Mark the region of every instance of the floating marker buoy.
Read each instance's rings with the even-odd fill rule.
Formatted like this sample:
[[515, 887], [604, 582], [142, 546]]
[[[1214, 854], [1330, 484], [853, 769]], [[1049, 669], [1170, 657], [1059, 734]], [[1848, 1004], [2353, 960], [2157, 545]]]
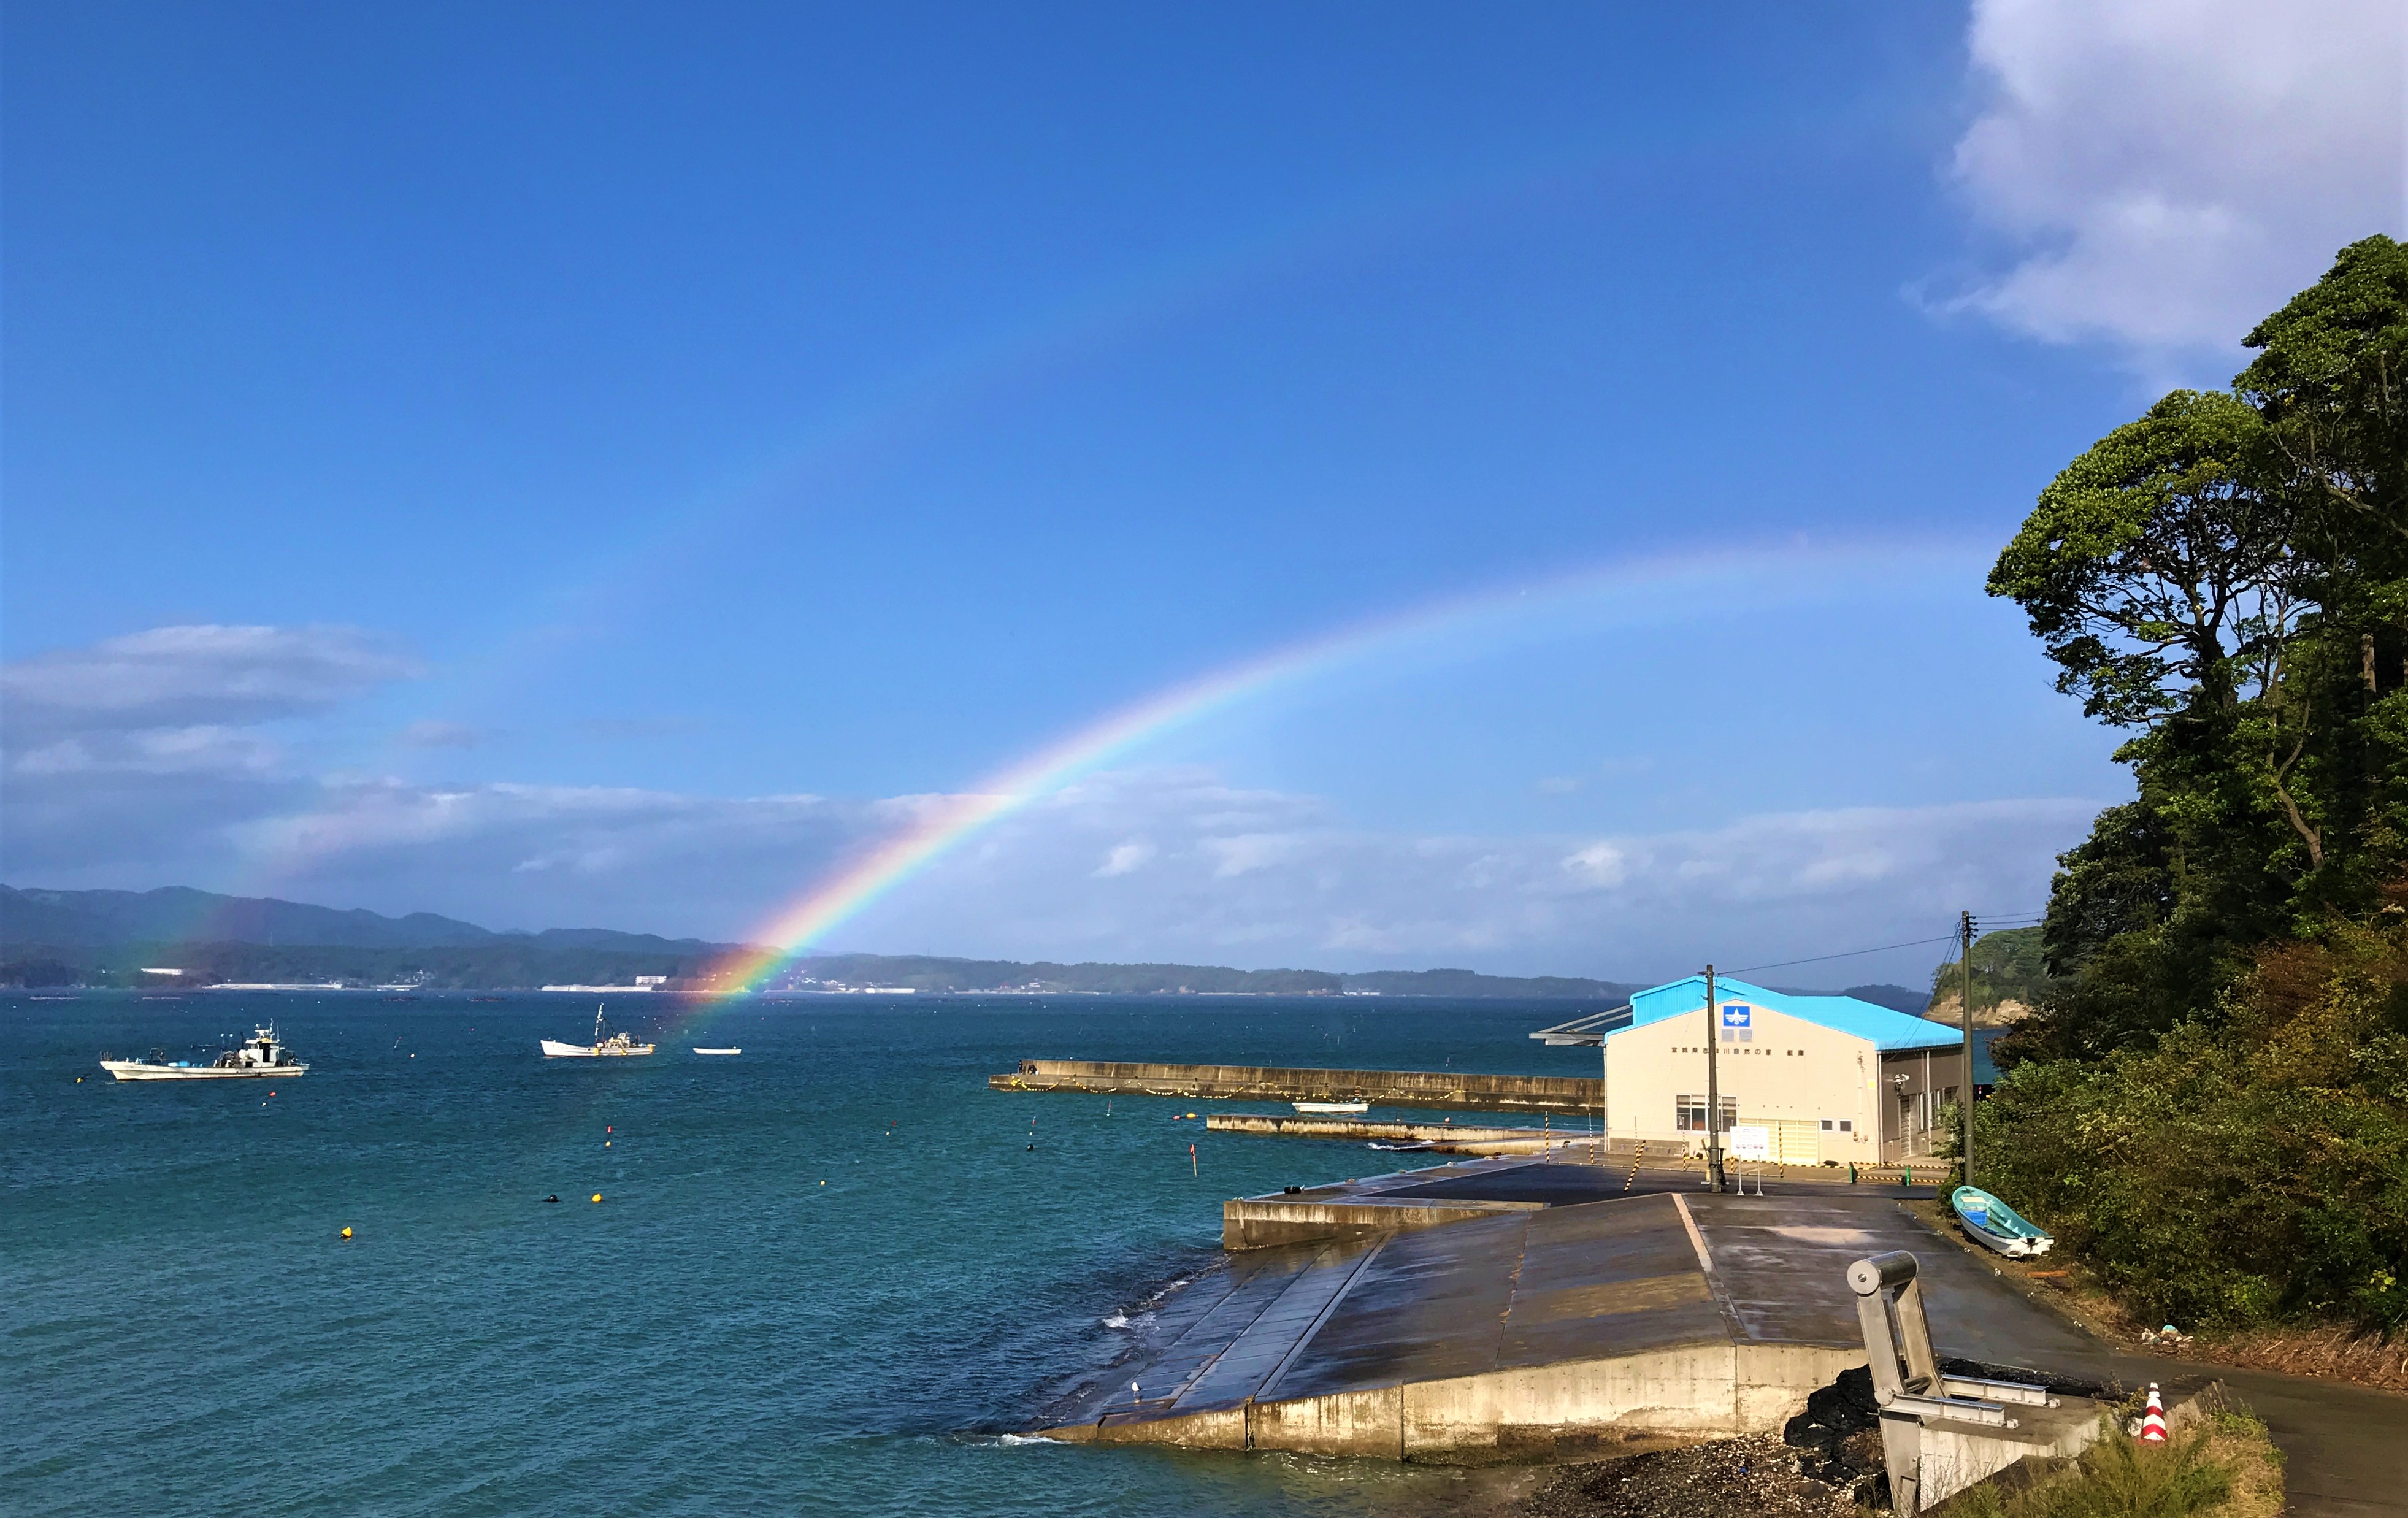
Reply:
[[592, 1196], [591, 1201], [596, 1204], [600, 1203], [603, 1199], [602, 1194], [596, 1193]]
[[823, 1187], [827, 1183], [824, 1179], [818, 1183]]
[[611, 1140], [606, 1139], [606, 1147], [611, 1147]]
[[347, 1225], [342, 1228], [340, 1237], [346, 1240], [351, 1239], [353, 1236], [353, 1229]]
[[84, 1079], [81, 1075], [77, 1078], [77, 1083], [83, 1083]]
[[559, 1200], [557, 1194], [548, 1195], [543, 1200], [547, 1203], [556, 1204]]

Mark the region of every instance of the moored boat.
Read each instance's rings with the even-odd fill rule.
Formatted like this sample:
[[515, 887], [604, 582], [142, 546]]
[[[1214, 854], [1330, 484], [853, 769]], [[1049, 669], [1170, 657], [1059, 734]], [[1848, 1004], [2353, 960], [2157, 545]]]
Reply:
[[208, 1064], [167, 1060], [156, 1050], [150, 1059], [113, 1060], [104, 1055], [98, 1063], [118, 1081], [166, 1081], [279, 1078], [305, 1076], [309, 1066], [297, 1060], [282, 1044], [273, 1024], [257, 1028], [250, 1039]]
[[1298, 1113], [1334, 1114], [1360, 1114], [1368, 1110], [1368, 1101], [1296, 1101], [1291, 1104]]
[[2025, 1219], [1993, 1195], [1971, 1185], [1963, 1185], [1950, 1194], [1952, 1206], [1964, 1231], [1975, 1240], [1999, 1253], [2014, 1258], [2043, 1254], [2055, 1242], [2054, 1238]]
[[654, 1053], [655, 1045], [649, 1042], [638, 1044], [625, 1032], [611, 1033], [608, 1030], [601, 1005], [597, 1004], [597, 1009], [592, 1044], [578, 1045], [547, 1038], [539, 1040], [543, 1054], [548, 1058], [580, 1058], [649, 1056]]
[[704, 1056], [734, 1056], [742, 1054], [741, 1049], [737, 1047], [718, 1048], [708, 1048], [696, 1046], [692, 1051], [694, 1054]]

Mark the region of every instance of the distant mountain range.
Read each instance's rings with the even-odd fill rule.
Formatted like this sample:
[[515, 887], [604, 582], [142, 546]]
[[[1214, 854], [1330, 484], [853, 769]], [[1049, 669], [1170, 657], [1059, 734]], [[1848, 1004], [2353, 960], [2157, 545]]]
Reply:
[[[515, 989], [552, 983], [627, 983], [638, 976], [667, 976], [691, 985], [739, 945], [600, 929], [497, 932], [425, 911], [400, 916], [167, 887], [146, 892], [22, 889], [0, 885], [0, 984], [159, 985], [143, 967], [169, 965], [186, 984], [222, 981], [417, 983], [431, 989]], [[1578, 978], [1495, 976], [1454, 968], [1351, 973], [1161, 964], [1067, 964], [898, 955], [813, 955], [790, 967], [774, 984], [801, 991], [902, 987], [931, 994], [1019, 991], [1132, 995], [1171, 994], [1337, 995], [1620, 1002], [1639, 985]], [[1843, 993], [1905, 1011], [1921, 1012], [1930, 995], [1894, 985], [1868, 985]]]
[[775, 983], [792, 989], [853, 989], [881, 986], [931, 993], [1001, 991], [1117, 995], [1197, 994], [1419, 995], [1475, 998], [1622, 1000], [1634, 986], [1586, 979], [1498, 977], [1460, 969], [1342, 973], [1306, 969], [1242, 970], [1229, 967], [1171, 964], [1127, 964], [992, 961], [924, 956], [842, 954], [815, 956], [797, 964]]
[[601, 929], [549, 929], [539, 933], [495, 932], [466, 922], [423, 911], [394, 918], [363, 909], [346, 910], [278, 899], [236, 897], [183, 887], [166, 887], [146, 892], [18, 889], [0, 884], [0, 942], [64, 947], [122, 947], [140, 944], [216, 943], [389, 949], [476, 947], [511, 945], [629, 952], [716, 953], [740, 946]]

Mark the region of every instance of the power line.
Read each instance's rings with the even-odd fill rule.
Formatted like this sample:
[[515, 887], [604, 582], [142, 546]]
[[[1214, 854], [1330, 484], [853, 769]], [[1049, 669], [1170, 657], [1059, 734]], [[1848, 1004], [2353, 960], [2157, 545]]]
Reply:
[[[1761, 970], [1824, 962], [1938, 943], [1957, 944], [1959, 936], [1954, 932], [1941, 937], [1770, 964], [1765, 964], [1722, 972], [1727, 974], [1742, 974]], [[2029, 925], [2042, 921], [2047, 914], [2043, 911], [1992, 915], [1973, 913], [1975, 924], [1995, 929], [2008, 924]], [[1953, 954], [1945, 963], [1954, 965], [1958, 960]]]
[[1904, 948], [1956, 941], [1956, 934], [1946, 936], [1789, 961], [1760, 965], [1723, 973], [1741, 974], [1765, 969], [1784, 967], [1887, 952]]

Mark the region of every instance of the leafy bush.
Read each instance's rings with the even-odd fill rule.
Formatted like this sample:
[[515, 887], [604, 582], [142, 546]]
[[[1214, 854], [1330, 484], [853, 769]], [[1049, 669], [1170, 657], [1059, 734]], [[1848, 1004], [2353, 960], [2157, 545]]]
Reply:
[[2233, 1492], [2233, 1468], [2209, 1454], [2210, 1429], [2203, 1427], [2158, 1448], [2145, 1448], [2110, 1425], [2071, 1468], [2010, 1495], [1987, 1484], [1971, 1488], [1949, 1509], [1966, 1518], [2184, 1518], [2216, 1509]]
[[2084, 1257], [2107, 1287], [2154, 1321], [2236, 1327], [2281, 1317], [2338, 1313], [2389, 1331], [2408, 1323], [2408, 927], [2337, 930], [2325, 944], [2287, 944], [2265, 952], [2214, 1020], [2185, 1020], [2149, 1048], [2128, 1048], [2096, 1060], [2056, 1059], [2021, 1064], [1977, 1110], [1980, 1178]]

